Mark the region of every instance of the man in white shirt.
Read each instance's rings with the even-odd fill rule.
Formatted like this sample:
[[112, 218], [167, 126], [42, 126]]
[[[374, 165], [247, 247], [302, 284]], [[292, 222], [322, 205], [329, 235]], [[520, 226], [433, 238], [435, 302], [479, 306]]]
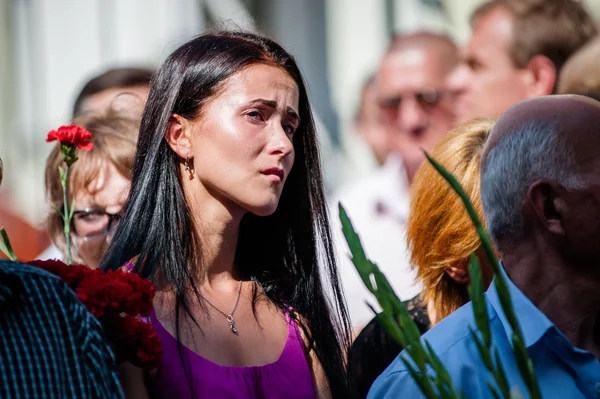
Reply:
[[343, 287], [345, 291], [353, 329], [357, 334], [374, 316], [365, 302], [377, 305], [364, 285], [349, 258], [349, 251], [341, 230], [337, 206], [338, 202], [342, 203], [360, 236], [367, 255], [378, 265], [402, 300], [409, 300], [419, 294], [420, 288], [410, 267], [405, 234], [405, 225], [409, 209], [409, 188], [413, 177], [424, 158], [423, 150], [430, 150], [445, 133], [452, 128], [454, 117], [451, 100], [444, 83], [448, 74], [457, 63], [457, 50], [451, 40], [444, 36], [430, 33], [418, 33], [410, 35], [399, 35], [393, 39], [377, 71], [375, 79], [379, 117], [373, 119], [381, 122], [388, 136], [392, 151], [384, 165], [375, 171], [371, 176], [342, 188], [330, 199], [332, 226]]

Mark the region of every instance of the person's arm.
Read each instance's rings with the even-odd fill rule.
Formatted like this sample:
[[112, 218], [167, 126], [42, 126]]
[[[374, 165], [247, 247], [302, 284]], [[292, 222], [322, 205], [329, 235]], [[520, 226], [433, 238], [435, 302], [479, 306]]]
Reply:
[[332, 397], [330, 389], [327, 378], [314, 350], [311, 350], [308, 356], [308, 363], [311, 370], [312, 375], [315, 386], [316, 396], [319, 399], [331, 399]]
[[[304, 343], [304, 347], [308, 364], [311, 371], [312, 377], [315, 387], [316, 397], [319, 399], [331, 399], [332, 397], [328, 381], [325, 373], [315, 351], [308, 349], [310, 346], [307, 338], [304, 333], [303, 329], [298, 326], [298, 330]], [[295, 317], [300, 321], [301, 316], [295, 313]]]
[[134, 366], [129, 363], [123, 363], [118, 366], [118, 373], [122, 388], [125, 395], [126, 399], [149, 399], [149, 394], [145, 383], [144, 370]]

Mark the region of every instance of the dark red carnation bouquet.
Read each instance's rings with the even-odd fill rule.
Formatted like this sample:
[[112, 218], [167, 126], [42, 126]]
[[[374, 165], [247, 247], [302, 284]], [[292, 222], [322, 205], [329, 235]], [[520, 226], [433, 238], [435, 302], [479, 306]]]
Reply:
[[[77, 125], [61, 126], [58, 130], [49, 132], [46, 142], [59, 141], [64, 164], [59, 169], [64, 201], [62, 209], [54, 208], [62, 217], [64, 224], [64, 231], [67, 247], [68, 264], [55, 260], [36, 260], [29, 263], [61, 278], [75, 293], [79, 299], [94, 316], [99, 320], [108, 339], [113, 345], [118, 363], [128, 362], [138, 367], [152, 369], [158, 366], [162, 356], [160, 340], [152, 325], [147, 322], [155, 293], [154, 288], [150, 282], [141, 278], [137, 274], [122, 270], [114, 271], [105, 271], [98, 269], [91, 269], [84, 265], [71, 265], [70, 225], [73, 214], [74, 204], [69, 205], [67, 197], [70, 166], [77, 161], [76, 150], [90, 151], [93, 147], [92, 133]], [[6, 232], [0, 227], [0, 248], [12, 261], [18, 261], [12, 249]]]
[[162, 356], [162, 352], [158, 335], [151, 325], [146, 322], [152, 307], [152, 303], [155, 293], [153, 286], [149, 281], [141, 278], [136, 274], [120, 270], [116, 271], [103, 271], [99, 269], [91, 269], [83, 265], [69, 265], [57, 260], [35, 260], [27, 264], [41, 268], [59, 277], [75, 292], [77, 296], [86, 307], [102, 324], [108, 339], [114, 346], [118, 363], [129, 362], [138, 367], [152, 369], [158, 366]]

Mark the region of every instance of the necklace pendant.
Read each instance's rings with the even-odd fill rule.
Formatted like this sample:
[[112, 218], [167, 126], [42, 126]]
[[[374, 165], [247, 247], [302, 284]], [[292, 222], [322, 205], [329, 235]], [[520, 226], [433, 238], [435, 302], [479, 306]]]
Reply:
[[229, 322], [230, 328], [235, 335], [236, 333], [237, 335], [238, 331], [236, 327], [235, 323], [232, 316], [230, 315], [227, 316], [227, 321]]

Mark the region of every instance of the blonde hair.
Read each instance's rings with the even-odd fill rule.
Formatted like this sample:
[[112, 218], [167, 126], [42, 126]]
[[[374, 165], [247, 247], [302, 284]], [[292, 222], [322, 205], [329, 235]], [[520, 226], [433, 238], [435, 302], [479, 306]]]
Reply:
[[[112, 163], [121, 175], [130, 180], [139, 129], [139, 118], [114, 111], [109, 111], [103, 114], [84, 114], [74, 119], [72, 123], [87, 129], [93, 136], [92, 141], [94, 145], [90, 152], [77, 150], [78, 161], [74, 163], [70, 170], [68, 185], [68, 193], [67, 198], [71, 199], [82, 190], [87, 190], [98, 177], [104, 165], [108, 162]], [[51, 240], [62, 252], [66, 254], [66, 245], [63, 231], [64, 227], [62, 218], [56, 209], [63, 209], [63, 190], [60, 182], [59, 167], [64, 167], [60, 146], [58, 142], [47, 159], [45, 171], [45, 186], [47, 199], [53, 208], [46, 220], [48, 233]], [[83, 263], [75, 250], [73, 254], [74, 262]]]
[[[469, 301], [466, 287], [453, 280], [446, 272], [449, 267], [467, 265], [469, 255], [479, 248], [480, 241], [461, 200], [448, 184], [429, 163], [425, 162], [416, 173], [412, 188], [412, 198], [407, 231], [408, 244], [411, 251], [411, 261], [424, 287], [424, 300], [434, 307], [435, 319], [439, 321]], [[474, 120], [454, 129], [437, 144], [430, 155], [439, 162], [456, 177], [467, 193], [482, 221], [483, 217], [479, 190], [480, 186], [480, 165], [483, 149], [493, 124], [492, 120]]]
[[600, 66], [598, 66], [598, 59], [600, 56], [600, 37], [597, 37], [584, 46], [571, 57], [565, 64], [560, 76], [558, 92], [562, 94], [572, 94], [592, 92], [600, 92]]

